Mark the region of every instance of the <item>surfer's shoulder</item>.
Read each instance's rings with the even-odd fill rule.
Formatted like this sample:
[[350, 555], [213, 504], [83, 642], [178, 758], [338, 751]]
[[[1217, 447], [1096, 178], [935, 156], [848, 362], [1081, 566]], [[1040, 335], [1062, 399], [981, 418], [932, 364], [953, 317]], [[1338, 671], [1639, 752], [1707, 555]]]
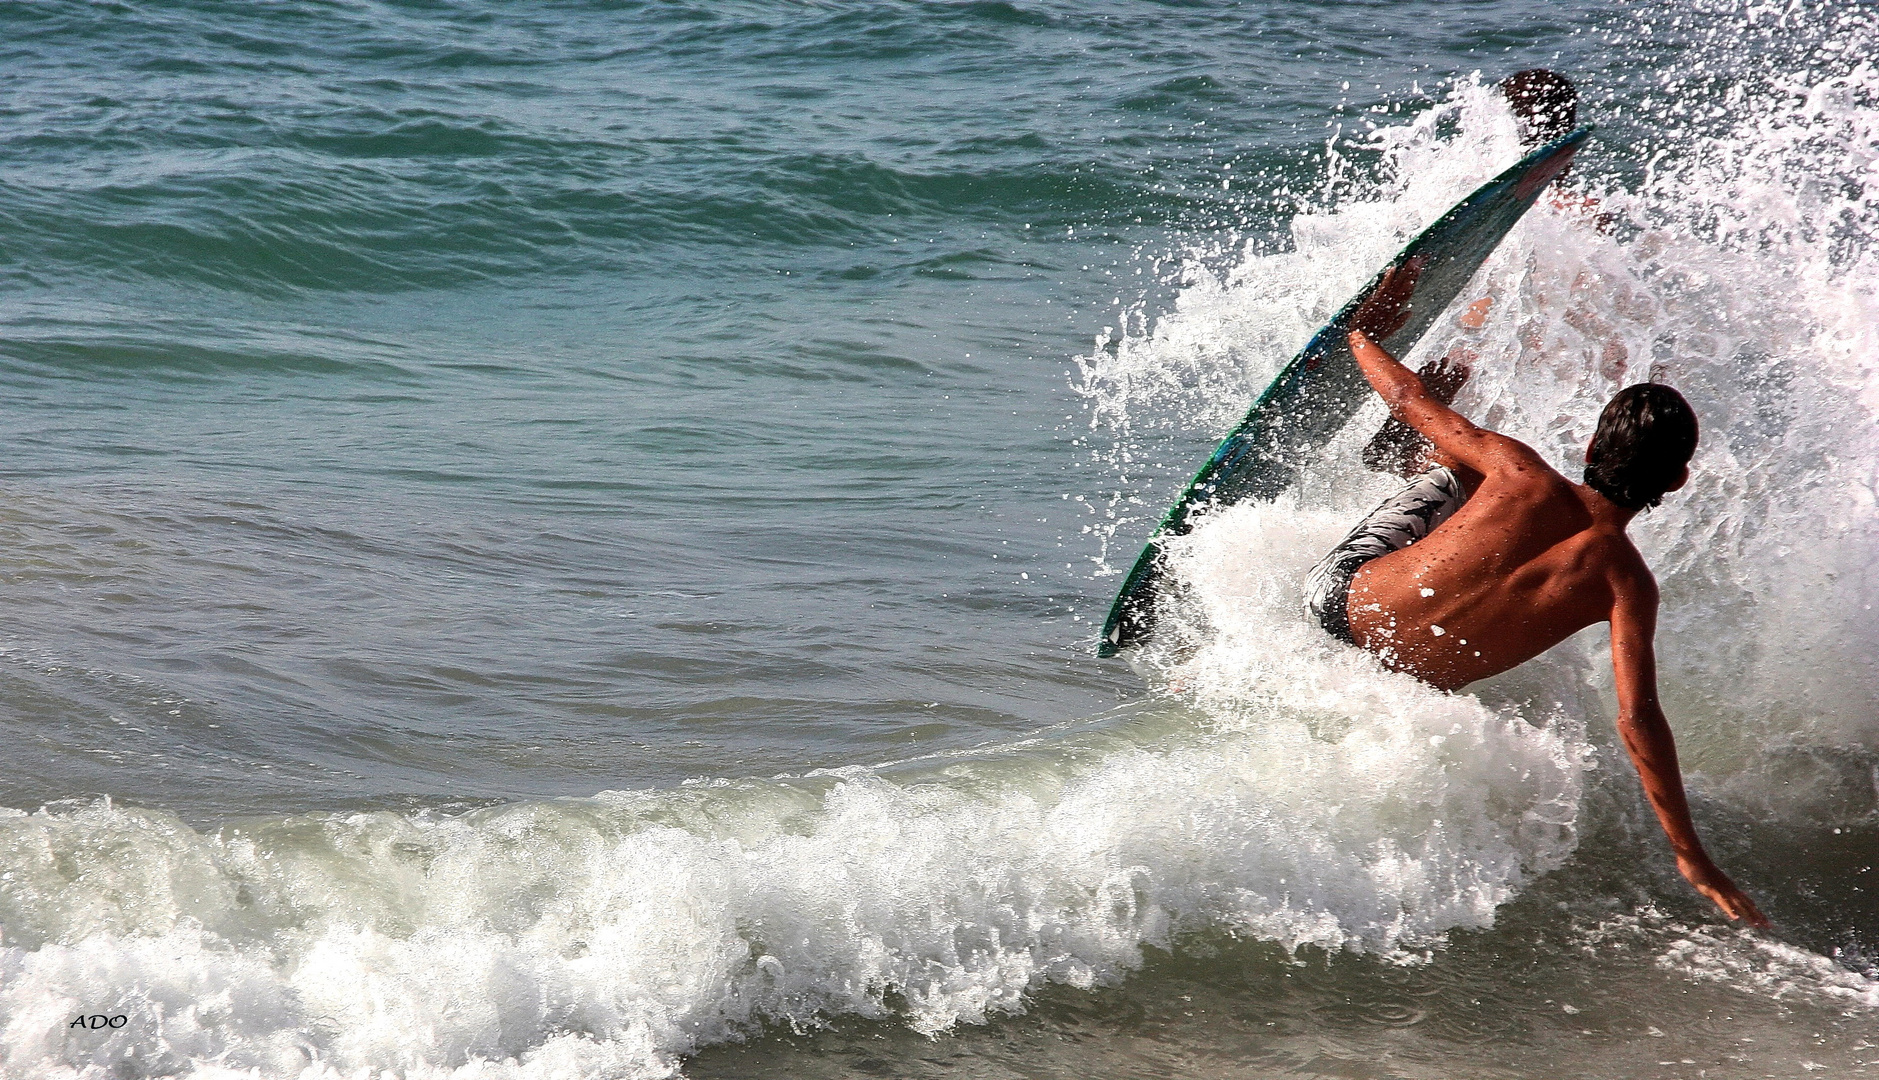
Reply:
[[1593, 530], [1598, 560], [1611, 593], [1614, 605], [1629, 603], [1641, 609], [1655, 610], [1659, 601], [1658, 584], [1646, 560], [1623, 528], [1600, 527]]
[[1551, 467], [1539, 453], [1522, 441], [1504, 434], [1486, 429], [1480, 429], [1483, 436], [1483, 448], [1490, 468], [1484, 471], [1492, 473], [1506, 472], [1524, 481], [1552, 488], [1559, 484], [1569, 484], [1565, 477]]

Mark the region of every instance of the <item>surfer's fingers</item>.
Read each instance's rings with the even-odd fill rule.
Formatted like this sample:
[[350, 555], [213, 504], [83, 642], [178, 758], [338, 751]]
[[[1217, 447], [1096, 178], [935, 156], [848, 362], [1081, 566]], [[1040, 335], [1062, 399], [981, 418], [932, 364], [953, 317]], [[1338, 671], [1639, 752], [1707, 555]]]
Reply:
[[1405, 302], [1413, 291], [1427, 262], [1426, 256], [1415, 255], [1399, 263], [1394, 264], [1387, 268], [1375, 294], [1387, 295], [1389, 299], [1399, 304]]
[[1740, 913], [1737, 917], [1752, 926], [1759, 929], [1768, 929], [1771, 925], [1770, 921], [1746, 895], [1738, 894], [1740, 902]]
[[1751, 927], [1762, 930], [1770, 929], [1771, 921], [1764, 915], [1751, 903], [1746, 905], [1744, 909], [1737, 912], [1729, 913], [1732, 920], [1742, 922]]
[[1726, 888], [1712, 887], [1701, 890], [1733, 921], [1740, 921], [1759, 929], [1767, 929], [1772, 924], [1748, 896], [1732, 884]]
[[1418, 280], [1425, 261], [1422, 257], [1418, 256], [1387, 268], [1372, 298], [1381, 297], [1397, 303], [1407, 300]]
[[1419, 268], [1412, 259], [1409, 263], [1387, 268], [1376, 286], [1358, 307], [1349, 324], [1351, 329], [1365, 333], [1373, 339], [1387, 338], [1401, 328], [1409, 317], [1408, 301], [1414, 288]]

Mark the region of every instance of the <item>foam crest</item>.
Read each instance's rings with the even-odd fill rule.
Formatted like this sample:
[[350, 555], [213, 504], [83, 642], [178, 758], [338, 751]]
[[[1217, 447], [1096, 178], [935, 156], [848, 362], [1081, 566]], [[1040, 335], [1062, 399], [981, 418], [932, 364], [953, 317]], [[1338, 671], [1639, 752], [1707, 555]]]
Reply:
[[[1277, 699], [1203, 733], [1175, 710], [1131, 733], [1105, 731], [913, 765], [494, 808], [459, 816], [360, 812], [252, 822], [201, 835], [164, 814], [98, 803], [0, 819], [11, 874], [0, 886], [0, 917], [9, 928], [0, 998], [5, 1054], [54, 1074], [111, 1057], [151, 1074], [253, 1069], [269, 1075], [343, 1076], [389, 1068], [411, 1075], [670, 1075], [683, 1053], [775, 1023], [810, 1027], [834, 1015], [898, 1016], [922, 1032], [1017, 1011], [1040, 984], [1110, 985], [1141, 964], [1143, 946], [1172, 947], [1183, 934], [1248, 934], [1290, 945], [1399, 954], [1431, 945], [1450, 927], [1489, 925], [1497, 906], [1570, 851], [1578, 769], [1557, 736], [1457, 698], [1446, 708], [1402, 709], [1338, 727]], [[72, 1014], [100, 1011], [130, 1016], [105, 1038], [65, 1029]], [[1325, 708], [1357, 715], [1347, 692]]]

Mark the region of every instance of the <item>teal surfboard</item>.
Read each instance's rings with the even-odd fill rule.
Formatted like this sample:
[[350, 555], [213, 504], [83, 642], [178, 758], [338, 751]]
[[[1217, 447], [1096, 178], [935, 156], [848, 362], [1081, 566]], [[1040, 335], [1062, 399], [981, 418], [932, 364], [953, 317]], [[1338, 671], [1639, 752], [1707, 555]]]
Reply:
[[1191, 517], [1201, 507], [1277, 497], [1359, 409], [1370, 392], [1346, 342], [1350, 317], [1390, 270], [1416, 257], [1424, 262], [1410, 299], [1407, 323], [1378, 343], [1395, 356], [1404, 356], [1460, 293], [1478, 269], [1543, 191], [1567, 166], [1591, 129], [1584, 127], [1538, 149], [1469, 195], [1416, 237], [1329, 321], [1271, 382], [1238, 426], [1222, 441], [1156, 529], [1125, 580], [1107, 618], [1097, 652], [1107, 658], [1145, 638], [1153, 626], [1155, 596], [1163, 573], [1163, 541], [1192, 530]]

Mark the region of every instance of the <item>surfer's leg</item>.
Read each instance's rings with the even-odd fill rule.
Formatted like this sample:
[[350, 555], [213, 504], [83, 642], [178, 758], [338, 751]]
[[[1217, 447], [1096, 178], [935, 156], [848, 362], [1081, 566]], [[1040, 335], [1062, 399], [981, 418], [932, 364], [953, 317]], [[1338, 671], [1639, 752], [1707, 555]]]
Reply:
[[[1391, 473], [1408, 478], [1437, 465], [1454, 465], [1436, 454], [1434, 446], [1415, 429], [1390, 416], [1363, 450], [1362, 463], [1371, 470]], [[1423, 365], [1417, 373], [1431, 396], [1445, 405], [1451, 404], [1472, 373], [1470, 363], [1475, 357], [1466, 349], [1458, 345], [1439, 359]]]
[[1412, 479], [1408, 485], [1373, 509], [1307, 576], [1305, 604], [1308, 611], [1328, 633], [1347, 643], [1355, 644], [1348, 617], [1348, 596], [1353, 577], [1366, 562], [1414, 544], [1449, 518], [1467, 499], [1469, 492], [1460, 475], [1449, 467], [1437, 466]]

